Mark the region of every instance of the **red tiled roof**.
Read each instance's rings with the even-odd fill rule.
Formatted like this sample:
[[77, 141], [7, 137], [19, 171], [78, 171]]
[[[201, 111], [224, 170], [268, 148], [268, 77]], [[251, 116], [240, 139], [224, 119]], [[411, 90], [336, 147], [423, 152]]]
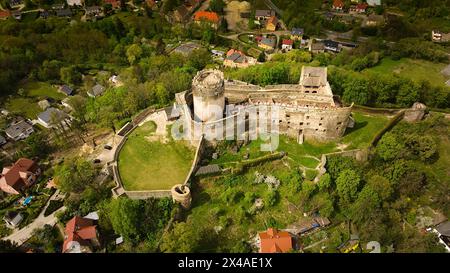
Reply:
[[110, 5], [114, 8], [120, 7], [120, 1], [118, 0], [104, 0], [104, 3], [107, 4], [112, 4]]
[[358, 4], [357, 4], [356, 8], [360, 10], [367, 10], [365, 9], [369, 6], [368, 5], [367, 3], [360, 3]]
[[273, 228], [268, 228], [267, 232], [263, 232], [259, 233], [259, 235], [261, 242], [260, 249], [260, 253], [284, 253], [290, 251], [292, 248], [292, 238], [288, 232], [284, 231], [279, 231]]
[[283, 39], [282, 44], [291, 45], [293, 44], [293, 41], [289, 39]]
[[271, 24], [275, 25], [278, 24], [278, 20], [276, 16], [272, 16], [268, 19], [267, 24]]
[[89, 240], [98, 238], [97, 237], [96, 227], [91, 219], [88, 219], [77, 216], [74, 216], [66, 225], [65, 232], [67, 237], [64, 242], [63, 247], [63, 253], [67, 250], [70, 242], [75, 241], [82, 245], [89, 245]]
[[194, 20], [197, 21], [205, 20], [213, 23], [217, 23], [219, 22], [219, 18], [218, 14], [214, 12], [202, 11], [197, 11], [194, 15]]
[[241, 51], [234, 49], [230, 49], [226, 54], [226, 56], [229, 56], [235, 53], [237, 53], [241, 55], [243, 55], [245, 54]]
[[343, 8], [344, 6], [344, 2], [341, 0], [334, 0], [333, 3], [333, 7], [339, 8]]
[[10, 11], [8, 10], [0, 10], [0, 18], [6, 18], [10, 16]]
[[7, 171], [5, 167], [3, 171], [3, 176], [7, 184], [16, 190], [19, 191], [26, 185], [25, 181], [20, 177], [20, 172], [35, 172], [38, 166], [37, 165], [35, 161], [25, 158], [20, 158], [20, 159], [16, 161], [14, 165], [12, 166], [11, 166]]

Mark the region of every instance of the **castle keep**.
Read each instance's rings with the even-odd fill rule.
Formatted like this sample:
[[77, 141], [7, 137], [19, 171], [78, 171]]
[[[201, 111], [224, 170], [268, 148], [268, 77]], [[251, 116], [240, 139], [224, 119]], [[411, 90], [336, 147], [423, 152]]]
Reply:
[[[223, 73], [217, 70], [202, 70], [193, 79], [192, 90], [176, 94], [176, 105], [191, 128], [198, 127], [205, 129], [219, 127], [226, 128], [226, 120], [235, 119], [234, 127], [239, 123], [237, 116], [249, 109], [259, 106], [266, 106], [270, 109], [276, 107], [279, 112], [276, 120], [267, 116], [268, 122], [277, 122], [279, 133], [288, 135], [297, 139], [299, 143], [303, 143], [304, 139], [312, 139], [323, 141], [337, 139], [344, 134], [347, 127], [353, 126], [353, 121], [351, 117], [351, 107], [343, 107], [338, 98], [334, 96], [327, 80], [327, 69], [320, 67], [309, 67], [303, 66], [298, 84], [289, 84], [271, 85], [263, 87], [233, 80], [224, 80]], [[246, 131], [249, 125], [246, 119]], [[240, 133], [235, 131], [235, 135]]]

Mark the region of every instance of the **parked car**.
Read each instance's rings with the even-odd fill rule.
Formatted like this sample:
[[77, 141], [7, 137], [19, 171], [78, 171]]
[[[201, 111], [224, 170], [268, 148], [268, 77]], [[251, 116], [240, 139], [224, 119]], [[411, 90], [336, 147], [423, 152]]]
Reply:
[[96, 159], [92, 161], [94, 162], [92, 163], [97, 164], [101, 162], [101, 160], [100, 159]]
[[109, 145], [104, 145], [104, 149], [111, 150], [112, 150], [112, 147]]

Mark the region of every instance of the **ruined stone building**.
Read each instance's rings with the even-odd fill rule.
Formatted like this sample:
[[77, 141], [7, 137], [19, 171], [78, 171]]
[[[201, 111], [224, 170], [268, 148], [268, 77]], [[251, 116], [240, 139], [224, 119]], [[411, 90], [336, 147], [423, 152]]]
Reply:
[[[300, 144], [305, 139], [312, 139], [323, 141], [338, 139], [344, 134], [347, 127], [353, 126], [351, 115], [352, 106], [344, 107], [333, 94], [327, 79], [327, 68], [317, 67], [309, 67], [303, 66], [300, 79], [298, 84], [289, 84], [271, 85], [263, 87], [239, 81], [225, 80], [222, 71], [208, 69], [199, 72], [193, 79], [192, 90], [176, 94], [176, 107], [183, 113], [183, 118], [190, 124], [188, 130], [196, 126], [205, 129], [224, 127], [223, 131], [230, 129], [236, 130], [239, 115], [248, 115], [247, 111], [251, 108], [255, 109], [262, 105], [266, 106], [270, 109], [277, 107], [278, 111], [276, 121], [272, 116], [267, 118], [273, 123], [277, 123], [279, 133], [288, 135], [297, 139]], [[235, 119], [234, 128], [227, 128], [226, 122]], [[246, 123], [252, 122], [247, 119]], [[257, 111], [257, 116], [261, 114]], [[240, 133], [235, 131], [235, 135]]]

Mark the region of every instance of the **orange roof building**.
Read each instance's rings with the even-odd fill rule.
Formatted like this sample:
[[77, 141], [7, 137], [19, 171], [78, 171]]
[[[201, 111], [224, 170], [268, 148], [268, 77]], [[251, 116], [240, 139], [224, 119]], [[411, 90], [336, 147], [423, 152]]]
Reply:
[[205, 21], [215, 24], [218, 24], [219, 22], [219, 16], [216, 12], [202, 11], [197, 11], [194, 15], [194, 19], [196, 22]]
[[344, 2], [341, 0], [334, 0], [333, 3], [333, 8], [337, 10], [342, 10], [344, 7]]
[[74, 216], [66, 225], [65, 232], [65, 239], [63, 245], [63, 253], [73, 253], [92, 252], [91, 246], [98, 246], [99, 244], [96, 225], [94, 225], [94, 221], [90, 219], [83, 218], [78, 216]]
[[0, 176], [0, 189], [5, 192], [11, 194], [19, 194], [25, 189], [32, 185], [36, 180], [39, 175], [40, 175], [41, 171], [39, 167], [35, 161], [25, 158], [21, 158], [16, 161], [14, 165], [8, 167], [4, 167]]
[[292, 243], [292, 237], [288, 232], [284, 231], [279, 231], [274, 228], [270, 228], [265, 232], [259, 233], [260, 241], [260, 246], [259, 253], [284, 253], [289, 252], [293, 248]]
[[0, 19], [4, 20], [9, 18], [11, 14], [9, 10], [0, 10]]

